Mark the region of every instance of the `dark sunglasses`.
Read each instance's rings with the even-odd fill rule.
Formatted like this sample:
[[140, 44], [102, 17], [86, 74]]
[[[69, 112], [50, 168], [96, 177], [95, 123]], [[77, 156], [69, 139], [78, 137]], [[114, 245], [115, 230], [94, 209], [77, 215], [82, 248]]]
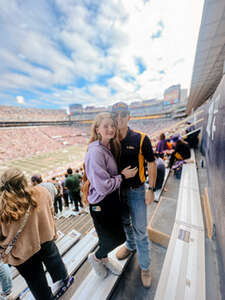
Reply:
[[123, 118], [127, 117], [129, 113], [125, 111], [120, 111], [122, 112], [116, 112], [112, 114], [114, 118], [116, 118], [120, 115], [121, 118]]

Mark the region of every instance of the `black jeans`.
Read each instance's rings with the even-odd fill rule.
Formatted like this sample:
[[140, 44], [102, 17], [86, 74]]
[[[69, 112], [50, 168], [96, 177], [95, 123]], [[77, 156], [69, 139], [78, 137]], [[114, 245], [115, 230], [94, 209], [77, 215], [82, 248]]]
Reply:
[[56, 214], [58, 213], [58, 209], [61, 213], [63, 208], [62, 207], [62, 197], [60, 196], [56, 197], [55, 196], [54, 203], [54, 209]]
[[68, 193], [64, 193], [63, 195], [65, 207], [69, 207], [69, 204]]
[[109, 252], [110, 252], [114, 249], [120, 245], [125, 242], [126, 238], [122, 223], [121, 216], [121, 205], [119, 197], [119, 193], [118, 190], [108, 195], [100, 202], [94, 205], [90, 203], [90, 213], [93, 219], [94, 224], [99, 240], [99, 247], [95, 254], [98, 259], [106, 258]]
[[35, 299], [40, 300], [53, 300], [53, 295], [51, 289], [48, 285], [42, 262], [45, 265], [47, 270], [52, 278], [53, 282], [66, 279], [68, 275], [67, 271], [57, 248], [54, 241], [49, 241], [41, 244], [41, 249], [26, 261], [22, 264], [16, 267], [19, 272], [25, 279]]
[[78, 211], [79, 211], [78, 203], [80, 203], [80, 206], [83, 207], [81, 200], [80, 191], [78, 192], [69, 192], [70, 201], [71, 199], [74, 204], [75, 210]]

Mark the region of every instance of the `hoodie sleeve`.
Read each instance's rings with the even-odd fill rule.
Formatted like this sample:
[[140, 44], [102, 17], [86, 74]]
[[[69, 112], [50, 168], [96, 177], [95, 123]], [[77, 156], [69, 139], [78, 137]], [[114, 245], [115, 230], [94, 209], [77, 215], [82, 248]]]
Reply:
[[[86, 156], [85, 162], [85, 166], [87, 175], [88, 178], [91, 183], [92, 187], [94, 187], [97, 193], [101, 196], [105, 196], [111, 193], [117, 189], [118, 189], [122, 181], [122, 179], [121, 175], [112, 176], [107, 169], [106, 163], [106, 159], [107, 159], [104, 153], [102, 153], [101, 149], [98, 149], [98, 147], [93, 148], [89, 150]], [[113, 160], [113, 157], [108, 158]]]

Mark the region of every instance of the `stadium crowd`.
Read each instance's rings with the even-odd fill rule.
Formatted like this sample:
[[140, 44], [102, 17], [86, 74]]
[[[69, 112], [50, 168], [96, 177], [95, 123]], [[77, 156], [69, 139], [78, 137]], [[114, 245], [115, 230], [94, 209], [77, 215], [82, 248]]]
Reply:
[[129, 125], [131, 128], [135, 128], [135, 130], [136, 130], [147, 133], [150, 136], [154, 135], [153, 134], [158, 136], [159, 135], [161, 131], [165, 131], [166, 129], [167, 128], [174, 125], [177, 121], [170, 119], [146, 119], [140, 120], [142, 119], [133, 120], [131, 119], [129, 123]]
[[86, 132], [82, 133], [78, 129], [70, 127], [59, 127], [55, 126], [53, 127], [38, 127], [18, 128], [0, 129], [0, 161], [5, 161], [17, 158], [20, 158], [34, 155], [35, 154], [54, 151], [62, 148], [67, 145], [82, 144], [87, 144], [87, 136]]
[[[4, 128], [0, 129], [0, 161], [5, 161], [17, 158], [21, 158], [31, 156], [35, 154], [54, 151], [70, 145], [79, 144], [87, 144], [87, 140], [90, 133], [91, 124], [86, 124], [82, 126], [77, 125], [72, 127], [66, 126], [46, 126], [40, 127]], [[165, 120], [159, 123], [158, 120], [132, 120], [130, 123], [131, 127], [137, 130], [145, 132], [150, 136], [154, 133], [161, 130], [166, 127], [171, 126], [175, 121]], [[157, 135], [154, 139], [157, 140]]]
[[8, 106], [0, 105], [0, 121], [10, 121], [8, 122], [21, 121], [25, 122], [28, 121], [59, 121], [68, 120], [68, 117], [65, 110], [55, 109], [48, 109], [26, 108], [22, 107]]

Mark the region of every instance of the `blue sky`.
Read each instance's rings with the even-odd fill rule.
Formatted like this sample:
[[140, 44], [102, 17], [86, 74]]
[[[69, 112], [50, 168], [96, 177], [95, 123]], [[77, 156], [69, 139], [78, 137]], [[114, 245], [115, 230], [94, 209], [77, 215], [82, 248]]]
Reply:
[[11, 0], [1, 2], [0, 18], [1, 30], [0, 65], [0, 105], [18, 105], [28, 107], [53, 108], [64, 108], [73, 103], [79, 103], [85, 105], [105, 106], [120, 100], [129, 103], [135, 101], [156, 98], [162, 98], [163, 91], [171, 85], [180, 84], [182, 88], [189, 88], [190, 84], [195, 52], [202, 12], [203, 0], [101, 0], [83, 0], [79, 1], [71, 0]]

